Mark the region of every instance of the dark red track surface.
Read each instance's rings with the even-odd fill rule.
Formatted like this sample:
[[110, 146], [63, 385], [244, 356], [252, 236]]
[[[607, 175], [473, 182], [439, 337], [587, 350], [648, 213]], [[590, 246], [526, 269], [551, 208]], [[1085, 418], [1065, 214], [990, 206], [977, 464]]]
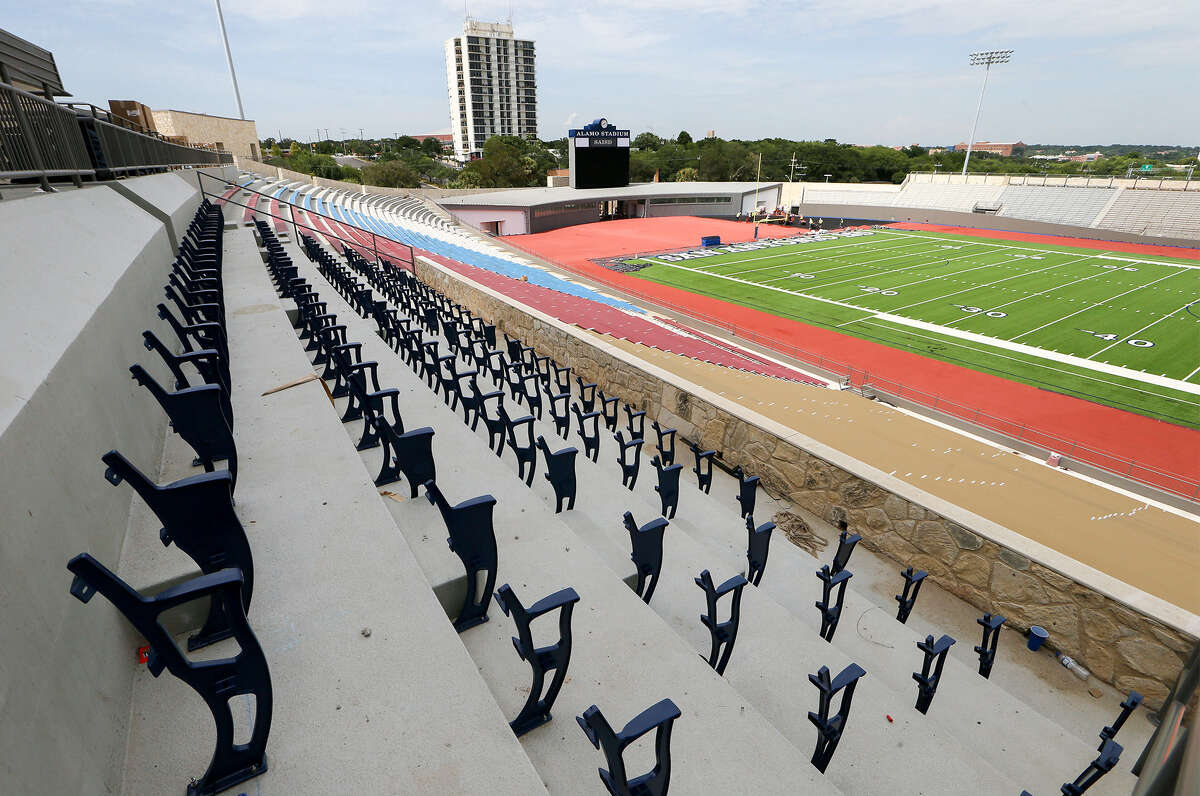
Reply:
[[[754, 233], [750, 224], [685, 217], [610, 221], [564, 228], [546, 233], [509, 237], [504, 240], [545, 259], [634, 295], [732, 330], [737, 335], [802, 359], [838, 370], [837, 363], [849, 363], [852, 380], [859, 384], [868, 373], [872, 383], [897, 382], [941, 398], [938, 408], [973, 420], [969, 407], [1001, 420], [986, 425], [1054, 449], [1063, 448], [1063, 438], [1093, 451], [1090, 455], [1078, 447], [1070, 456], [1117, 470], [1117, 462], [1104, 454], [1134, 462], [1132, 476], [1179, 492], [1187, 487], [1176, 480], [1144, 469], [1151, 468], [1200, 482], [1200, 431], [1191, 429], [1008, 380], [687, 291], [643, 280], [596, 265], [594, 259], [699, 245], [700, 235], [720, 234], [725, 242], [749, 241]], [[1135, 249], [1140, 253], [1180, 255], [1180, 248], [1148, 246]], [[1034, 236], [1037, 241], [1091, 246], [1097, 242]], [[921, 225], [934, 231], [1002, 235]], [[762, 227], [759, 234], [787, 234], [790, 230]], [[964, 408], [960, 411], [946, 405], [946, 400]], [[1112, 251], [1116, 245], [1106, 242], [1103, 247]]]

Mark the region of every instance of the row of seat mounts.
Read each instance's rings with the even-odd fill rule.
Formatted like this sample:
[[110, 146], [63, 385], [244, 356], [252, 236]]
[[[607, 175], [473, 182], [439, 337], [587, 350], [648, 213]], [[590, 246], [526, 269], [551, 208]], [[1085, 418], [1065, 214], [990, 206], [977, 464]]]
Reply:
[[[602, 699], [626, 711], [630, 701], [614, 691], [633, 679], [663, 695], [618, 729], [595, 704], [580, 710], [579, 728], [604, 757], [599, 779], [611, 794], [666, 794], [672, 779], [672, 730], [683, 713], [674, 700], [685, 694], [702, 706], [683, 719], [699, 726], [677, 755], [689, 768], [682, 781], [744, 786], [753, 792], [829, 792], [860, 788], [875, 775], [868, 763], [825, 775], [847, 728], [851, 701], [866, 670], [844, 657], [836, 674], [822, 664], [807, 678], [818, 691], [806, 718], [817, 736], [808, 767], [794, 761], [793, 732], [785, 739], [765, 721], [751, 721], [724, 679], [738, 638], [743, 598], [763, 586], [774, 522], [754, 522], [759, 480], [735, 468], [737, 513], [745, 528], [744, 571], [718, 583], [705, 568], [693, 579], [703, 596], [700, 620], [708, 649], [699, 657], [665, 633], [659, 616], [633, 605], [650, 604], [662, 582], [671, 601], [676, 587], [663, 579], [665, 531], [679, 509], [682, 463], [676, 461], [676, 430], [654, 423], [657, 506], [635, 495], [645, 441], [645, 416], [520, 340], [496, 335], [496, 328], [385, 260], [369, 263], [347, 248], [339, 258], [304, 236], [303, 251], [327, 286], [305, 277], [266, 223], [254, 222], [268, 275], [280, 299], [295, 304], [292, 326], [364, 460], [377, 451], [376, 487], [406, 481], [411, 502], [423, 490], [444, 523], [461, 569], [449, 574], [445, 552], [408, 540], [473, 658], [488, 657], [491, 676], [511, 679], [496, 701], [515, 715], [508, 724], [518, 738], [549, 722], [562, 689], [587, 689], [590, 682], [612, 686]], [[217, 738], [209, 768], [186, 787], [189, 794], [217, 793], [264, 773], [274, 703], [267, 659], [247, 619], [255, 586], [251, 546], [233, 503], [238, 474], [222, 261], [224, 228], [221, 208], [204, 201], [183, 238], [157, 311], [179, 338], [176, 348], [145, 332], [146, 347], [157, 352], [175, 379], [174, 390], [165, 389], [138, 364], [130, 368], [135, 380], [151, 391], [205, 472], [158, 486], [115, 450], [103, 456], [112, 484], [129, 483], [162, 523], [161, 540], [188, 554], [203, 574], [153, 596], [143, 596], [85, 552], [70, 561], [71, 593], [85, 603], [98, 591], [121, 611], [148, 643], [148, 668], [155, 677], [166, 669], [196, 691], [211, 712]], [[642, 525], [626, 510], [622, 519], [628, 542], [608, 562], [620, 577], [607, 576], [578, 550], [547, 555], [546, 538], [531, 527], [563, 519], [563, 539], [579, 534], [617, 551], [609, 532], [576, 508], [578, 447], [552, 445], [537, 429], [567, 441], [573, 421], [586, 460], [595, 465], [587, 482], [609, 511], [621, 505], [661, 515]], [[443, 489], [490, 470], [468, 450], [481, 421], [496, 458], [510, 450], [526, 487], [533, 487], [540, 455], [554, 510], [541, 516], [519, 487], [500, 504], [490, 493], [453, 503]], [[833, 561], [820, 568], [819, 637], [833, 644], [852, 573], [846, 568], [859, 536], [843, 531]], [[439, 425], [459, 455], [434, 457], [434, 427], [405, 428], [400, 406], [414, 403], [417, 389], [429, 388], [451, 412], [461, 411], [463, 424]], [[233, 637], [238, 654], [216, 660], [186, 655], [160, 620], [164, 613], [198, 600], [210, 603], [206, 621], [185, 643], [190, 653]], [[927, 714], [941, 682], [952, 638], [929, 636], [917, 644], [921, 654], [914, 711]], [[1122, 750], [1113, 738], [1141, 698], [1131, 693], [1116, 721], [1101, 731], [1100, 755], [1062, 793], [1081, 794], [1115, 766]], [[578, 769], [560, 764], [563, 748], [545, 734], [523, 747], [553, 791], [578, 780]], [[711, 496], [716, 452], [690, 444], [699, 506], [717, 515]], [[516, 628], [514, 659], [492, 665], [499, 636], [485, 634], [493, 599]], [[382, 344], [411, 369], [406, 390], [380, 387], [380, 364], [363, 353]], [[931, 729], [910, 734], [905, 755], [953, 754], [956, 741]], [[592, 654], [571, 668], [576, 610], [611, 612], [619, 621], [592, 623], [581, 638]], [[980, 618], [979, 676], [990, 675], [1003, 616]], [[896, 616], [902, 624], [912, 611], [926, 573], [906, 568]], [[237, 734], [230, 698], [253, 696], [251, 730]], [[530, 529], [505, 541], [508, 582], [500, 586], [496, 516], [504, 529]], [[653, 732], [640, 774], [627, 771], [625, 749]], [[550, 576], [575, 584], [527, 599]], [[601, 465], [601, 437], [611, 435], [617, 456]], [[542, 637], [557, 625], [557, 638], [535, 643], [535, 622]], [[519, 683], [518, 665], [528, 667], [531, 684]], [[894, 695], [872, 690], [872, 699], [890, 700]]]

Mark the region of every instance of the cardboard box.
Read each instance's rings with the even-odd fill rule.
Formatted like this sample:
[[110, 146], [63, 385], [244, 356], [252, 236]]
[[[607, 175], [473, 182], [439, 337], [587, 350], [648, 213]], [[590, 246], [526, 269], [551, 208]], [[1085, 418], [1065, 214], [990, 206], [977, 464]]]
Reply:
[[150, 109], [146, 106], [136, 101], [128, 100], [109, 100], [109, 109], [113, 115], [132, 123], [147, 131], [152, 132], [156, 131], [153, 116]]

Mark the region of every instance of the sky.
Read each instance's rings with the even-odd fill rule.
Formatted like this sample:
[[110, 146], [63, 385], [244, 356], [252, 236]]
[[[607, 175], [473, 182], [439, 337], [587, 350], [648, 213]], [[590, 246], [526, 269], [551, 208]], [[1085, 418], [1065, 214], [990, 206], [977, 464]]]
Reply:
[[[536, 41], [540, 136], [548, 140], [601, 115], [621, 127], [671, 138], [684, 129], [697, 138], [711, 130], [723, 138], [833, 139], [860, 144], [954, 144], [968, 137], [984, 71], [967, 63], [970, 51], [1013, 48], [1012, 62], [992, 69], [976, 139], [1054, 144], [1200, 144], [1200, 104], [1194, 100], [1200, 65], [1200, 13], [1195, 0], [1145, 1], [1132, 6], [1104, 0], [748, 0], [610, 0], [580, 4], [557, 0], [388, 2], [377, 0], [225, 0], [222, 4], [247, 118], [256, 119], [259, 135], [311, 140], [327, 128], [332, 138], [446, 132], [450, 129], [443, 41], [460, 33], [465, 9], [478, 21], [504, 21], [511, 13], [518, 37]], [[105, 106], [108, 99], [135, 99], [150, 107], [237, 116], [212, 0], [45, 0], [35, 3], [0, 0], [0, 26], [53, 52], [67, 90], [78, 100]]]

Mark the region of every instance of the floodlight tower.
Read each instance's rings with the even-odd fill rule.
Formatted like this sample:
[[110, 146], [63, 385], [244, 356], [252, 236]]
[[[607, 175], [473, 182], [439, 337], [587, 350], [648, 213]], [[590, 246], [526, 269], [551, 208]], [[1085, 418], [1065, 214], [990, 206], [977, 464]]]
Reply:
[[1008, 63], [1014, 50], [1000, 50], [998, 51], [983, 51], [970, 54], [970, 66], [985, 65], [985, 75], [978, 101], [977, 109], [968, 140], [968, 147], [962, 170], [962, 174], [965, 178], [975, 135], [991, 65]]
[[244, 112], [230, 48], [227, 35], [221, 7], [220, 0], [215, 0], [215, 3], [219, 26], [223, 42], [234, 93], [240, 118], [245, 121]]

